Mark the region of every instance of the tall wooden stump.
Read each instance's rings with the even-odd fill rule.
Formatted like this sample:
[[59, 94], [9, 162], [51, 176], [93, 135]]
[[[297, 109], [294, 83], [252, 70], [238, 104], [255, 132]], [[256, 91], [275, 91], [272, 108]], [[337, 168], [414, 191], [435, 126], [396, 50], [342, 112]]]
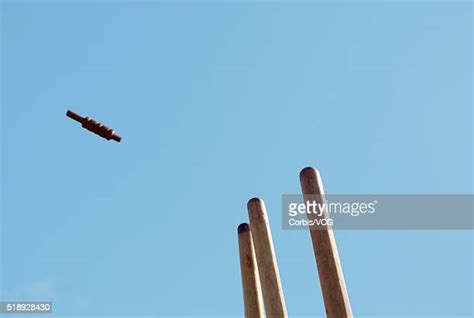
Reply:
[[238, 236], [240, 260], [241, 272], [243, 289], [244, 303], [245, 318], [259, 318], [264, 317], [262, 298], [260, 283], [252, 238], [249, 225], [246, 223], [241, 223], [238, 228]]
[[287, 311], [282, 288], [270, 228], [268, 218], [263, 200], [254, 198], [248, 201], [248, 210], [251, 230], [255, 251], [265, 307], [267, 317], [276, 318], [280, 318], [287, 317]]
[[[332, 318], [341, 318], [352, 317], [352, 313], [337, 249], [332, 227], [328, 225], [324, 227], [318, 226], [318, 229], [312, 229], [310, 230], [319, 276], [327, 317]], [[318, 171], [311, 167], [306, 167], [300, 173], [300, 179], [302, 191], [305, 196], [305, 200], [315, 200], [315, 196], [321, 204], [324, 200], [324, 191], [320, 175]], [[308, 218], [319, 218], [314, 214], [308, 214]]]

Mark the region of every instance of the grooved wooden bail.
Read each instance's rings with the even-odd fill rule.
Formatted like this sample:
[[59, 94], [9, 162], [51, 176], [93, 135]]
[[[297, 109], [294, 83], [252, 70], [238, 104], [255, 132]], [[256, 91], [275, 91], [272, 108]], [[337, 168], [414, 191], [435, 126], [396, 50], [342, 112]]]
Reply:
[[118, 142], [121, 142], [121, 137], [115, 133], [115, 131], [99, 122], [95, 121], [95, 120], [88, 117], [83, 117], [69, 110], [68, 109], [66, 116], [80, 123], [81, 123], [82, 127], [108, 140], [114, 140]]

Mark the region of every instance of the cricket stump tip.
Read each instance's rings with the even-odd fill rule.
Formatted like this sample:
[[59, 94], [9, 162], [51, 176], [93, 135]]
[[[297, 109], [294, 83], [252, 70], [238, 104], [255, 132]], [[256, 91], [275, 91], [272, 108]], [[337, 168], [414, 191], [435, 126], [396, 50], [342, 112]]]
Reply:
[[241, 233], [249, 232], [250, 230], [249, 224], [247, 223], [241, 223], [238, 227], [238, 234], [243, 234]]
[[247, 206], [249, 208], [253, 205], [259, 205], [263, 204], [263, 200], [261, 198], [255, 197], [253, 198], [252, 198], [248, 201]]
[[300, 178], [305, 178], [309, 177], [313, 175], [319, 175], [319, 171], [316, 168], [309, 166], [304, 168], [300, 171]]

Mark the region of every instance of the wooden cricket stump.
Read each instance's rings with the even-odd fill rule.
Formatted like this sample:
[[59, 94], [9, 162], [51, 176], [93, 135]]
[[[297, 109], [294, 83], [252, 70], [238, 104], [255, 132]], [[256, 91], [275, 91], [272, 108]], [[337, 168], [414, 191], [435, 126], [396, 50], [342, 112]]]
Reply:
[[248, 201], [248, 211], [252, 236], [261, 284], [263, 294], [263, 298], [265, 306], [266, 316], [270, 318], [283, 318], [287, 317], [287, 311], [282, 288], [280, 278], [278, 267], [273, 244], [268, 218], [263, 200], [258, 198], [254, 198]]
[[[336, 244], [333, 231], [331, 226], [328, 225], [324, 227], [318, 226], [318, 229], [310, 229], [310, 232], [318, 271], [327, 317], [332, 318], [343, 318], [352, 317], [352, 312], [347, 292]], [[306, 167], [300, 173], [300, 179], [302, 191], [306, 200], [304, 201], [317, 199], [320, 203], [324, 202], [324, 193], [323, 186], [319, 172], [315, 169], [311, 167]], [[317, 218], [317, 216], [308, 214], [308, 218]], [[328, 211], [324, 211], [323, 219]]]
[[261, 288], [260, 284], [258, 271], [253, 242], [251, 234], [250, 227], [247, 223], [241, 223], [238, 228], [238, 236], [239, 248], [240, 262], [242, 281], [244, 300], [244, 310], [246, 318], [263, 318], [264, 316]]
[[[244, 296], [245, 317], [263, 317], [260, 289], [261, 288], [265, 307], [266, 317], [271, 318], [288, 317], [287, 312], [267, 214], [264, 202], [258, 198], [252, 198], [247, 205], [250, 222], [250, 226], [246, 223], [241, 224], [238, 229], [240, 258]], [[352, 313], [337, 249], [332, 227], [327, 225], [315, 227], [310, 227], [310, 231], [327, 318], [353, 318]], [[305, 203], [309, 201], [316, 201], [319, 207], [324, 206], [325, 198], [321, 177], [316, 169], [307, 166], [300, 173], [300, 181]], [[323, 214], [307, 214], [309, 220], [328, 219], [327, 209], [323, 208]]]

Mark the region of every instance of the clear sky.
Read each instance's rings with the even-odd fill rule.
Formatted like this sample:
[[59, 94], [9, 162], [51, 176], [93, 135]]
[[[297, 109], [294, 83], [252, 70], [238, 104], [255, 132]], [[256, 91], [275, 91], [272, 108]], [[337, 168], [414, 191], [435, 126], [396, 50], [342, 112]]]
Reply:
[[[266, 200], [290, 318], [325, 315], [309, 233], [281, 229], [281, 194], [300, 192], [298, 174], [303, 166], [316, 166], [321, 172], [327, 193], [472, 193], [472, 28], [472, 3], [447, 1], [339, 2], [199, 2], [105, 1], [78, 2], [2, 1], [1, 10], [1, 147], [1, 300], [53, 300], [55, 315], [102, 316], [242, 316], [243, 307], [236, 228], [247, 219], [246, 201], [256, 195]], [[473, 309], [473, 231], [336, 231], [336, 237], [355, 316], [471, 316]], [[106, 141], [86, 131], [64, 115], [67, 109], [95, 118], [115, 129], [123, 138], [121, 144]]]

